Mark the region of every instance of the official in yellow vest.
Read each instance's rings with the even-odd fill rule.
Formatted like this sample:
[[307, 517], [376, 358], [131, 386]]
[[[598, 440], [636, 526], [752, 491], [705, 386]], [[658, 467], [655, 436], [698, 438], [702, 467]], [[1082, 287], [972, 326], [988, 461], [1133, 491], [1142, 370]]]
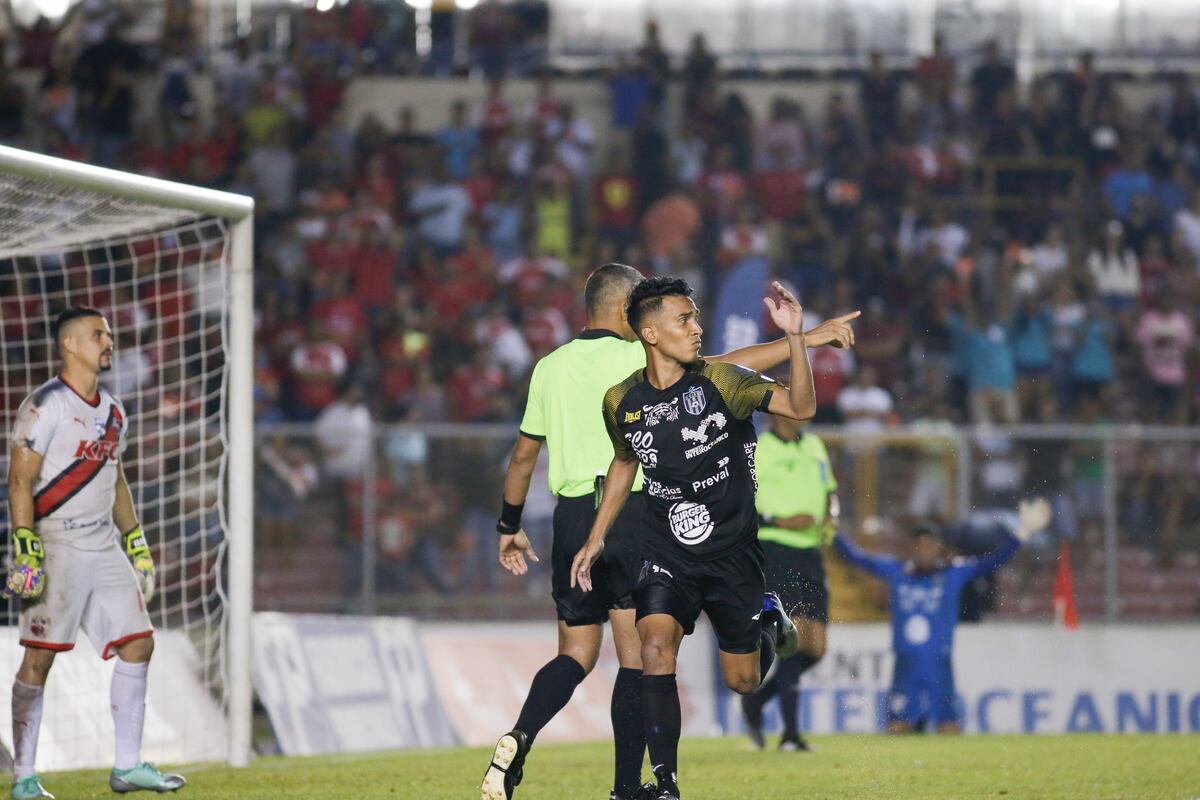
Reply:
[[800, 651], [793, 657], [778, 661], [774, 675], [753, 694], [742, 698], [748, 733], [758, 749], [766, 746], [762, 726], [764, 705], [777, 694], [780, 698], [784, 730], [780, 743], [781, 752], [810, 750], [798, 728], [799, 677], [822, 658], [826, 649], [829, 599], [821, 549], [834, 535], [838, 513], [837, 485], [825, 444], [818, 436], [804, 431], [804, 423], [772, 415], [770, 431], [760, 437], [755, 457], [758, 485], [759, 538], [763, 548], [766, 584], [776, 589], [800, 632]]

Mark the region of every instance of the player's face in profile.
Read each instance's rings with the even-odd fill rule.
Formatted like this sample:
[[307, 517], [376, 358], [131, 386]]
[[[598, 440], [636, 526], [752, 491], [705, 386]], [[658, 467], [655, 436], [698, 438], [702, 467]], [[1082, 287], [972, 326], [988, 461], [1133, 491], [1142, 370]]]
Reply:
[[657, 335], [656, 345], [661, 353], [681, 363], [691, 363], [696, 361], [700, 355], [703, 330], [698, 322], [698, 311], [694, 303], [690, 298], [681, 296], [668, 296], [663, 299], [662, 307], [651, 323]]
[[72, 335], [74, 354], [82, 363], [98, 373], [111, 370], [114, 341], [108, 321], [102, 317], [86, 317], [77, 321]]

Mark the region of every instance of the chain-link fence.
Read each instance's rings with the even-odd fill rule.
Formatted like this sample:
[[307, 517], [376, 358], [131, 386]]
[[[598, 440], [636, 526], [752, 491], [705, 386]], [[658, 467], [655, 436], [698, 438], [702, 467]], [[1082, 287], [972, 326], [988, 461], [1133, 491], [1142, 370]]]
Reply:
[[[1070, 567], [1079, 614], [1085, 620], [1175, 620], [1200, 618], [1200, 430], [1192, 428], [1033, 426], [986, 429], [932, 423], [868, 434], [836, 429], [811, 429], [827, 441], [840, 487], [842, 527], [868, 549], [904, 556], [908, 531], [919, 521], [935, 519], [945, 527], [948, 552], [971, 556], [995, 547], [1020, 498], [1044, 495], [1054, 508], [1053, 523], [992, 580], [970, 592], [964, 613], [1050, 620], [1054, 614], [1052, 586], [1065, 558]], [[546, 489], [545, 463], [537, 469], [524, 515], [525, 526], [542, 560], [522, 579], [505, 574], [496, 561], [495, 518], [515, 429], [508, 425], [348, 426], [259, 426], [256, 480], [257, 610], [363, 613], [406, 612], [428, 617], [485, 619], [545, 617], [554, 613], [548, 598], [552, 499]], [[886, 612], [882, 588], [842, 567], [831, 553], [828, 558], [834, 619], [880, 619]]]

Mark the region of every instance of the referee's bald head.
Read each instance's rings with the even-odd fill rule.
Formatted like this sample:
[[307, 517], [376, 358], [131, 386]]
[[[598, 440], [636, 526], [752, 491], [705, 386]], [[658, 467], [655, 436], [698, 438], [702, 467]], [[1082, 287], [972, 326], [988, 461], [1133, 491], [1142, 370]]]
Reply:
[[592, 272], [585, 285], [584, 297], [588, 315], [594, 317], [613, 310], [623, 310], [632, 287], [643, 279], [643, 275], [634, 267], [614, 262], [606, 264]]

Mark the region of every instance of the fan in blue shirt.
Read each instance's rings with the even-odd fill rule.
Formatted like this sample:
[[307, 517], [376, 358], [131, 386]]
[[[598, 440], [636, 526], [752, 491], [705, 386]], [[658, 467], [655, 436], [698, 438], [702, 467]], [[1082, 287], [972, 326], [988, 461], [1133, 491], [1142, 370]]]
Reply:
[[915, 528], [908, 561], [870, 554], [859, 549], [847, 535], [840, 533], [835, 540], [836, 549], [847, 562], [889, 582], [895, 664], [888, 704], [888, 731], [894, 733], [911, 732], [924, 722], [944, 733], [955, 733], [961, 730], [955, 705], [955, 688], [951, 656], [954, 630], [958, 617], [960, 593], [968, 583], [996, 569], [1010, 559], [1030, 536], [1046, 527], [1050, 517], [1050, 506], [1043, 498], [1021, 502], [1016, 525], [1008, 542], [985, 557], [944, 560], [937, 529], [929, 525]]

